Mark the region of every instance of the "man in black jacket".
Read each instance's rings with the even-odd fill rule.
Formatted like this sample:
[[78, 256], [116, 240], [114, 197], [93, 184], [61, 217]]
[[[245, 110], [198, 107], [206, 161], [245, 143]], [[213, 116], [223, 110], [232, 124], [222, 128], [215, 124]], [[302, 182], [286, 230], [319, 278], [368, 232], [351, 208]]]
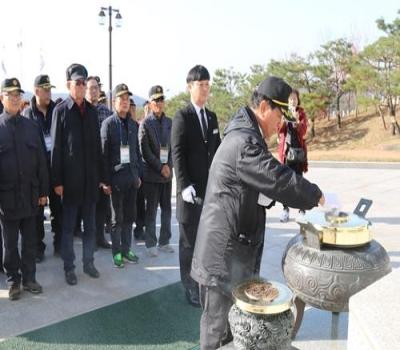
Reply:
[[78, 209], [81, 208], [84, 224], [84, 232], [82, 237], [83, 245], [83, 271], [93, 278], [99, 278], [99, 273], [94, 265], [95, 233], [95, 210], [99, 187], [108, 188], [104, 183], [104, 170], [102, 158], [99, 124], [96, 108], [85, 100], [87, 72], [86, 68], [79, 64], [72, 64], [66, 70], [67, 82], [70, 96], [54, 108], [51, 133], [52, 139], [51, 170], [52, 182], [55, 191], [62, 199], [63, 214], [62, 227], [61, 254], [63, 259], [66, 282], [70, 285], [75, 285], [77, 281], [74, 264], [75, 256], [73, 246], [73, 236]]
[[[1, 92], [4, 105], [4, 111], [0, 117], [0, 218], [3, 229], [4, 248], [4, 265], [10, 286], [9, 293], [9, 300], [19, 299], [21, 278], [24, 290], [37, 294], [42, 292], [42, 287], [35, 281], [36, 269], [35, 265], [36, 243], [35, 221], [39, 205], [43, 207], [46, 203], [48, 191], [48, 173], [45, 156], [37, 126], [34, 122], [23, 117], [19, 114], [22, 90], [19, 81], [15, 78], [3, 80], [1, 87]], [[18, 250], [19, 231], [22, 237], [21, 259]]]
[[[51, 145], [51, 137], [50, 133], [51, 129], [52, 115], [55, 104], [51, 98], [51, 89], [55, 87], [50, 83], [49, 75], [40, 75], [35, 78], [34, 85], [34, 95], [31, 100], [31, 105], [24, 112], [24, 116], [36, 122], [39, 128], [39, 131], [42, 138], [43, 146], [46, 155], [48, 171], [50, 169]], [[51, 212], [51, 226], [54, 233], [54, 252], [59, 254], [61, 242], [61, 204], [60, 197], [55, 194], [54, 189], [49, 188], [49, 204]], [[36, 262], [39, 263], [44, 259], [44, 254], [46, 246], [44, 242], [45, 233], [44, 224], [44, 206], [40, 206], [36, 220], [37, 245]]]
[[186, 79], [192, 102], [177, 112], [172, 124], [171, 148], [177, 183], [177, 219], [179, 223], [179, 255], [181, 280], [186, 292], [187, 301], [194, 306], [200, 306], [198, 285], [190, 276], [190, 272], [197, 231], [202, 207], [202, 202], [205, 196], [209, 169], [216, 151], [220, 143], [219, 127], [216, 115], [205, 107], [210, 92], [210, 76], [208, 70], [203, 66], [197, 65], [189, 71]]
[[211, 166], [204, 205], [201, 216], [192, 263], [191, 275], [200, 285], [200, 294], [203, 311], [201, 322], [200, 341], [202, 350], [216, 349], [230, 340], [229, 327], [227, 319], [232, 302], [231, 291], [238, 284], [247, 279], [258, 275], [260, 260], [259, 252], [264, 243], [265, 221], [265, 207], [275, 200], [294, 208], [309, 209], [324, 203], [325, 199], [318, 187], [299, 176], [288, 167], [279, 163], [268, 150], [266, 142], [276, 131], [282, 120], [283, 112], [288, 106], [288, 97], [293, 89], [280, 78], [267, 77], [253, 93], [251, 107], [241, 108], [229, 123], [224, 132], [225, 136], [215, 156]]
[[[158, 255], [156, 246], [158, 241], [159, 250], [173, 254], [174, 250], [169, 243], [171, 236], [171, 202], [172, 180], [172, 159], [170, 149], [171, 119], [166, 116], [164, 112], [164, 96], [162, 87], [158, 85], [152, 87], [149, 92], [151, 113], [146, 118], [140, 125], [139, 130], [139, 140], [141, 152], [144, 161], [143, 168], [143, 172], [144, 190], [146, 202], [145, 227], [145, 240], [148, 256], [153, 257]], [[159, 238], [157, 241], [156, 232], [156, 219], [158, 204], [160, 204], [161, 212], [161, 225]]]
[[111, 184], [112, 188], [111, 200], [112, 208], [112, 221], [113, 227], [111, 232], [113, 261], [115, 266], [120, 268], [124, 267], [124, 259], [131, 263], [138, 263], [138, 258], [131, 249], [132, 233], [132, 227], [136, 214], [136, 204], [137, 190], [141, 185], [141, 181], [139, 176], [141, 171], [141, 157], [139, 152], [138, 135], [138, 130], [135, 122], [129, 114], [130, 102], [129, 96], [132, 95], [126, 84], [118, 84], [113, 91], [113, 101], [115, 113], [104, 121], [101, 128], [101, 136], [104, 161], [106, 165], [106, 182]]

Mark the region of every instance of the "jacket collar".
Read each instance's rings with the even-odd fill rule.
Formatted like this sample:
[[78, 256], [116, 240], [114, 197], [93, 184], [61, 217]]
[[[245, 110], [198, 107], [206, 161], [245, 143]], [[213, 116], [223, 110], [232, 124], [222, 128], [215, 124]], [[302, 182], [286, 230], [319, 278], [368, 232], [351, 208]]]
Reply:
[[250, 129], [257, 133], [260, 138], [264, 138], [259, 127], [256, 117], [254, 113], [250, 108], [246, 106], [239, 109], [237, 113], [235, 114], [226, 127], [224, 131], [224, 136], [234, 130], [243, 129]]
[[[66, 99], [66, 104], [68, 108], [68, 109], [72, 109], [73, 105], [76, 104], [72, 97], [69, 95]], [[84, 98], [83, 103], [86, 108], [86, 99], [85, 100]]]

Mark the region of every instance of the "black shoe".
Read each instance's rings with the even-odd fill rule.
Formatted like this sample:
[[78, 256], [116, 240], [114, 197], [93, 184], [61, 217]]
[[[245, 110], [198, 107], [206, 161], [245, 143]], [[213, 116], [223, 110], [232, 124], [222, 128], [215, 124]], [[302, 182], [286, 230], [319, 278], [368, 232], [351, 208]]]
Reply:
[[9, 290], [9, 300], [17, 300], [20, 298], [21, 292], [20, 287], [20, 283], [14, 282], [13, 282], [10, 287]]
[[104, 239], [105, 240], [99, 241], [97, 243], [97, 247], [105, 249], [111, 249], [111, 245], [108, 241]]
[[201, 306], [200, 304], [199, 293], [197, 288], [187, 288], [185, 292], [185, 293], [188, 303], [195, 307], [199, 307]]
[[35, 259], [36, 264], [37, 263], [41, 263], [44, 259], [45, 257], [44, 252], [37, 252]]
[[85, 273], [91, 277], [94, 278], [99, 278], [100, 275], [98, 271], [95, 267], [93, 263], [90, 263], [86, 265], [83, 267], [84, 274]]
[[68, 270], [70, 271], [65, 271], [65, 277], [67, 284], [72, 285], [76, 285], [77, 283], [77, 278], [75, 273], [74, 270]]
[[24, 281], [23, 284], [23, 289], [26, 291], [28, 291], [33, 294], [38, 294], [42, 293], [43, 290], [42, 287], [37, 281], [33, 280], [34, 281]]

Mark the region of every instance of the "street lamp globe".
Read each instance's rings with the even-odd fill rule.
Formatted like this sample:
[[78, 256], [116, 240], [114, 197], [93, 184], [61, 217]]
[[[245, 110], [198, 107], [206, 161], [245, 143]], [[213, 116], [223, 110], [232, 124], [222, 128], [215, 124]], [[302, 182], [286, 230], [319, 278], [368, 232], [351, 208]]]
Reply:
[[98, 15], [99, 18], [98, 19], [99, 24], [101, 25], [105, 25], [106, 17], [105, 12], [102, 10], [101, 10]]
[[115, 24], [117, 28], [120, 28], [122, 25], [122, 17], [120, 13], [118, 12], [115, 17]]

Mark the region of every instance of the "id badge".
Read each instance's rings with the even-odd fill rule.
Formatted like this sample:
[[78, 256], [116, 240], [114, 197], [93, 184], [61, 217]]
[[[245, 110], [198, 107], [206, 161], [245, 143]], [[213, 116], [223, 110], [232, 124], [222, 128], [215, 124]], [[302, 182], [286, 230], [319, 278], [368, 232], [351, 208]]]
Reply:
[[125, 164], [130, 163], [130, 156], [129, 149], [129, 145], [121, 145], [120, 148], [120, 160], [121, 164]]
[[50, 135], [46, 135], [48, 136], [45, 136], [45, 141], [46, 151], [49, 152], [51, 151], [52, 145], [52, 140]]
[[162, 164], [164, 164], [168, 163], [168, 159], [169, 153], [168, 147], [162, 147], [161, 145], [160, 150], [160, 160]]

